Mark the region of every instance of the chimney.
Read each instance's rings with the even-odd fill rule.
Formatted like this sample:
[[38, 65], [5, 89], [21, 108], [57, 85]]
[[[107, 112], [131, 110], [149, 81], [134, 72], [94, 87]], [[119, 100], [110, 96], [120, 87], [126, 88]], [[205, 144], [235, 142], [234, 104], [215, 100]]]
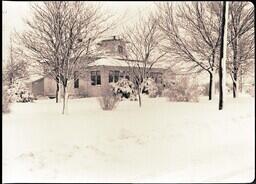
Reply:
[[116, 38], [116, 36], [113, 36], [114, 41]]

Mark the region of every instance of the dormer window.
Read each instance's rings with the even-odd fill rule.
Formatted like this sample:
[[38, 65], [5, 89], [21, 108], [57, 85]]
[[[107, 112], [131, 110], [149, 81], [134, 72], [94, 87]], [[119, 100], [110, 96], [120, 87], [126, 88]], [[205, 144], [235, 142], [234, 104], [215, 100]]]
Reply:
[[119, 45], [118, 47], [118, 51], [121, 55], [123, 52], [123, 47]]

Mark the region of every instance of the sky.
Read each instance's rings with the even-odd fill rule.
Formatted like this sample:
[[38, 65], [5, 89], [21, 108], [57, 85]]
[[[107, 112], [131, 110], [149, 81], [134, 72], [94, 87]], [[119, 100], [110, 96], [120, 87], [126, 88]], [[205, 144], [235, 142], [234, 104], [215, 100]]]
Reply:
[[[2, 16], [3, 14], [3, 21], [2, 25], [3, 29], [2, 33], [3, 43], [2, 51], [3, 55], [3, 60], [6, 60], [8, 56], [8, 50], [10, 39], [10, 34], [14, 28], [17, 32], [24, 30], [24, 18], [31, 16], [30, 15], [30, 6], [32, 2], [5, 1], [3, 1]], [[131, 24], [137, 21], [139, 13], [147, 14], [151, 10], [154, 8], [154, 1], [121, 1], [123, 2], [117, 1], [99, 1], [97, 2], [90, 2], [92, 3], [96, 3], [101, 5], [103, 9], [104, 9], [109, 13], [115, 15], [118, 20], [120, 21], [117, 27], [111, 34], [115, 35], [119, 33], [123, 25]], [[108, 35], [111, 36], [113, 35]]]

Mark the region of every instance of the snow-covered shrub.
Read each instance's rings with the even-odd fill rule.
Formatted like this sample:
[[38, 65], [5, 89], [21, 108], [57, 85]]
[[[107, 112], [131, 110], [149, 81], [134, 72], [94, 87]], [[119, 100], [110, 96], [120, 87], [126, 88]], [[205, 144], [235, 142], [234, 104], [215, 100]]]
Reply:
[[113, 88], [114, 94], [121, 97], [122, 98], [120, 99], [125, 98], [132, 100], [136, 100], [136, 93], [134, 84], [130, 81], [126, 79], [120, 79], [119, 81], [115, 83], [111, 83], [111, 85]]
[[253, 97], [255, 97], [255, 87], [256, 86], [252, 85], [246, 90], [247, 93]]
[[144, 93], [149, 95], [149, 97], [154, 98], [158, 95], [159, 95], [159, 89], [156, 83], [153, 79], [149, 78], [145, 80], [144, 79], [142, 86], [142, 93]]
[[199, 101], [199, 97], [202, 92], [198, 84], [192, 79], [187, 78], [189, 77], [182, 77], [177, 81], [169, 85], [168, 97], [170, 101], [174, 101], [181, 102], [179, 101], [186, 102], [197, 102]]
[[29, 91], [23, 82], [19, 81], [16, 82], [12, 85], [10, 87], [7, 92], [10, 97], [11, 102], [33, 102], [34, 98], [34, 97], [30, 91], [29, 93]]
[[2, 111], [3, 113], [7, 113], [10, 112], [10, 104], [11, 102], [10, 97], [7, 91], [7, 87], [3, 87], [3, 92], [2, 96], [3, 94], [2, 99]]
[[100, 105], [103, 110], [113, 110], [117, 105], [119, 101], [119, 96], [115, 95], [114, 91], [112, 86], [109, 86], [107, 87], [103, 90], [102, 95], [103, 96], [99, 97], [99, 101]]
[[201, 94], [204, 96], [208, 96], [209, 94], [209, 84], [202, 84], [200, 87], [201, 91]]

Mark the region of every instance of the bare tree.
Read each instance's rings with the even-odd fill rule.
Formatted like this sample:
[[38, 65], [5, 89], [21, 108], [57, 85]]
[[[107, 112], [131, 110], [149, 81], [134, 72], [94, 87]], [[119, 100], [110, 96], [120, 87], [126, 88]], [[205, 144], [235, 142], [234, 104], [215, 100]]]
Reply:
[[9, 86], [13, 85], [16, 80], [21, 80], [26, 79], [29, 77], [28, 64], [26, 60], [22, 57], [23, 55], [23, 53], [15, 43], [13, 40], [13, 36], [11, 33], [10, 44], [9, 53], [9, 57], [3, 68], [3, 81], [6, 82]]
[[[230, 55], [232, 54], [232, 58], [228, 64], [229, 71], [231, 78], [233, 82], [233, 96], [235, 99], [237, 95], [238, 77], [240, 74], [240, 81], [244, 74], [248, 71], [249, 67], [252, 67], [254, 59], [254, 7], [248, 2], [230, 2], [230, 22], [229, 26], [230, 32], [230, 36], [229, 40], [232, 51]], [[242, 81], [240, 84], [240, 89], [242, 89]]]
[[211, 100], [212, 96], [215, 70], [219, 67], [216, 61], [218, 54], [218, 50], [220, 42], [220, 30], [221, 14], [220, 3], [206, 2], [188, 2], [190, 3], [185, 3], [180, 6], [176, 6], [175, 10], [173, 3], [165, 3], [157, 4], [157, 6], [159, 17], [159, 25], [166, 39], [166, 43], [163, 45], [164, 49], [172, 55], [177, 60], [184, 64], [188, 68], [186, 72], [194, 71], [197, 72], [207, 72], [209, 75], [209, 100]]
[[145, 79], [149, 77], [152, 67], [164, 57], [166, 53], [162, 52], [159, 46], [162, 39], [157, 26], [157, 20], [152, 14], [146, 18], [141, 16], [139, 22], [129, 28], [125, 28], [125, 33], [123, 37], [128, 43], [126, 49], [127, 54], [126, 56], [126, 60], [129, 66], [132, 77], [134, 81], [139, 99], [139, 105], [141, 108], [141, 102], [142, 84]]
[[98, 38], [111, 27], [108, 23], [110, 16], [103, 13], [99, 7], [95, 7], [84, 2], [58, 1], [54, 1], [52, 2], [44, 2], [36, 4], [32, 6], [33, 14], [32, 19], [27, 20], [26, 22], [28, 29], [19, 36], [26, 49], [26, 55], [29, 56], [30, 60], [35, 61], [42, 67], [44, 72], [50, 76], [58, 83], [62, 84], [64, 97], [63, 98], [63, 106], [62, 113], [65, 113], [68, 96], [68, 85], [71, 80], [74, 79], [74, 72], [77, 71], [82, 72], [82, 69], [86, 67], [86, 60], [80, 58], [89, 58], [93, 53], [93, 46]]
[[223, 108], [224, 101], [225, 95], [226, 77], [226, 68], [227, 50], [227, 38], [228, 12], [228, 4], [225, 0], [223, 3], [222, 13], [223, 11], [221, 30], [221, 43], [220, 52], [219, 71], [219, 110], [222, 110]]

